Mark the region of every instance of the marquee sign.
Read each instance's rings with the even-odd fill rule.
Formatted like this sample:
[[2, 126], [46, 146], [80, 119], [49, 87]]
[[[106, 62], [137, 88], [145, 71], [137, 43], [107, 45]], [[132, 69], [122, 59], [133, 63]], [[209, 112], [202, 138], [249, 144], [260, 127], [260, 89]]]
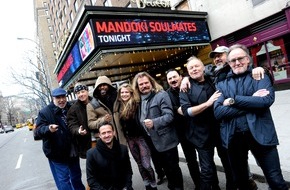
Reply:
[[205, 21], [197, 20], [198, 21], [190, 20], [159, 20], [137, 19], [93, 19], [96, 35], [95, 37], [97, 46], [129, 45], [136, 44], [155, 44], [176, 42], [197, 43], [210, 42], [210, 37], [209, 32]]
[[[84, 17], [83, 25], [73, 33], [68, 47], [60, 60], [56, 70], [58, 82], [61, 87], [65, 86], [88, 62], [100, 49], [104, 50], [108, 48], [110, 49], [127, 48], [139, 46], [140, 47], [160, 46], [165, 47], [168, 45], [177, 44], [202, 44], [210, 42], [210, 35], [206, 20], [206, 13], [196, 14], [196, 15], [190, 12], [186, 12], [166, 10], [162, 11], [160, 17], [158, 11], [154, 11], [154, 15], [148, 14], [145, 9], [139, 10], [129, 9], [123, 12], [123, 9], [113, 8], [108, 8], [92, 7], [94, 6], [85, 8], [91, 11], [88, 17]], [[169, 0], [133, 0], [144, 6], [153, 6], [157, 7], [170, 5]], [[121, 11], [122, 14], [118, 16], [115, 15], [116, 11]], [[110, 13], [107, 12], [108, 9]]]

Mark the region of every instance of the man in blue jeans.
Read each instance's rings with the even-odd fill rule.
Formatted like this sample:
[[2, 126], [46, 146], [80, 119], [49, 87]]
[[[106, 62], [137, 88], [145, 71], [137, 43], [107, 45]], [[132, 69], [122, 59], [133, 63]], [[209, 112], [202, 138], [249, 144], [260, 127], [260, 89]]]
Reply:
[[39, 112], [36, 125], [35, 134], [42, 139], [43, 143], [43, 151], [45, 155], [48, 159], [51, 171], [55, 181], [56, 185], [59, 190], [86, 190], [81, 180], [81, 172], [79, 160], [76, 150], [73, 146], [71, 139], [71, 134], [67, 125], [66, 116], [67, 111], [70, 106], [67, 102], [66, 95], [66, 91], [61, 88], [55, 88], [52, 92], [53, 101]]

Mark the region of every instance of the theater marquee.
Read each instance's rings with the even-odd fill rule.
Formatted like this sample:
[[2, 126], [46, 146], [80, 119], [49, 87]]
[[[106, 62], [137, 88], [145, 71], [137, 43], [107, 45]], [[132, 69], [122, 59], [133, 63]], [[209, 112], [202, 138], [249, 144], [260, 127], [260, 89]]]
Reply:
[[[153, 9], [128, 8], [128, 9], [113, 7], [107, 7], [85, 6], [83, 14], [77, 26], [68, 39], [67, 44], [60, 57], [54, 72], [56, 73], [60, 87], [66, 87], [74, 81], [78, 80], [82, 77], [88, 79], [98, 75], [96, 70], [88, 76], [87, 72], [101, 61], [104, 54], [111, 56], [107, 52], [123, 52], [125, 57], [130, 54], [129, 49], [146, 49], [146, 50], [170, 47], [183, 47], [196, 46], [200, 44], [208, 44], [210, 41], [210, 35], [206, 20], [208, 13], [202, 12], [183, 11], [153, 8]], [[150, 2], [157, 6], [156, 2], [164, 2], [167, 0], [151, 1], [139, 1], [149, 6]], [[122, 67], [122, 60], [115, 60], [116, 57], [110, 59], [119, 63], [118, 67]], [[143, 61], [139, 61], [142, 65], [146, 65]]]
[[97, 46], [117, 45], [148, 44], [155, 44], [173, 42], [195, 42], [193, 43], [208, 42], [210, 39], [209, 34], [206, 23], [203, 21], [172, 20], [160, 20], [138, 19], [113, 19], [105, 20], [101, 19], [93, 20], [94, 27], [96, 34], [96, 42]]

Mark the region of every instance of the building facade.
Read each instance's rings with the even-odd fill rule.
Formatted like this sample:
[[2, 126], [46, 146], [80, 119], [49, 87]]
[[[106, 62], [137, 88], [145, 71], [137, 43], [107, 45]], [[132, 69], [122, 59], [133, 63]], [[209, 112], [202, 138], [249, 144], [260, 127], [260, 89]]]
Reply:
[[[68, 0], [64, 1], [58, 0], [34, 0], [37, 4], [36, 8], [44, 7], [45, 16], [37, 15], [38, 19], [37, 32], [39, 39], [49, 39], [50, 41], [39, 41], [52, 49], [49, 51], [50, 56], [55, 58], [55, 61], [49, 61], [49, 68], [54, 86], [59, 85], [69, 89], [78, 81], [85, 81], [88, 85], [93, 86], [95, 79], [100, 75], [108, 75], [114, 81], [129, 79], [136, 71], [149, 70], [160, 71], [153, 73], [157, 76], [164, 75], [161, 71], [166, 68], [167, 62], [179, 62], [179, 64], [173, 64], [170, 66], [184, 69], [185, 57], [195, 54], [207, 64], [211, 63], [208, 54], [211, 50], [220, 45], [224, 45], [229, 46], [236, 43], [241, 43], [247, 46], [250, 50], [254, 65], [267, 67], [273, 75], [275, 80], [275, 85], [288, 84], [290, 80], [289, 55], [290, 57], [289, 35], [290, 31], [289, 27], [290, 19], [288, 6], [290, 2], [283, 0], [263, 0], [231, 1], [217, 0], [213, 1], [207, 0], [175, 0], [170, 2], [170, 7], [164, 7], [168, 1], [164, 0], [162, 5], [157, 3], [161, 1], [147, 0], [147, 5], [141, 0], [102, 0], [98, 1], [94, 0]], [[145, 47], [149, 44], [144, 44], [142, 49], [139, 45], [135, 52], [134, 47], [128, 47], [125, 51], [114, 48], [114, 52], [107, 48], [106, 53], [102, 52], [98, 58], [88, 57], [85, 62], [91, 62], [87, 66], [75, 71], [64, 84], [61, 79], [60, 74], [68, 60], [69, 53], [72, 50], [76, 34], [80, 34], [80, 30], [84, 30], [84, 14], [91, 14], [95, 10], [86, 8], [91, 6], [106, 7], [113, 7], [127, 9], [138, 9], [144, 14], [153, 10], [157, 17], [165, 12], [172, 12], [172, 18], [180, 12], [188, 11], [196, 14], [191, 15], [193, 20], [199, 15], [198, 19], [205, 21], [208, 27], [210, 42], [206, 42], [176, 46], [167, 44], [163, 46]], [[120, 11], [116, 11], [115, 17], [111, 15], [109, 17], [113, 19], [117, 19], [123, 15]], [[110, 14], [115, 10], [109, 10]], [[54, 74], [51, 73], [54, 68]], [[199, 13], [203, 14], [202, 18]]]
[[289, 62], [290, 54], [290, 43], [289, 39], [290, 31], [290, 23], [289, 10], [290, 1], [284, 0], [259, 0], [237, 1], [227, 1], [226, 4], [224, 0], [209, 1], [200, 1], [190, 1], [191, 8], [194, 10], [199, 10], [208, 12], [208, 22], [211, 35], [212, 38], [211, 45], [213, 49], [220, 45], [230, 46], [236, 43], [240, 43], [246, 45], [249, 49], [255, 66], [261, 66], [269, 69], [274, 78], [274, 83], [277, 88], [290, 88], [290, 66]]

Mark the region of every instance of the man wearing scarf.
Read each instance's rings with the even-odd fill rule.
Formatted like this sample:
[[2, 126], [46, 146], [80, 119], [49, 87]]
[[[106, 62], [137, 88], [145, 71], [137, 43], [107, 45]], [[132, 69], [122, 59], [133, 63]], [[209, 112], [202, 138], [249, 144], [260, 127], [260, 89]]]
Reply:
[[97, 146], [87, 151], [87, 160], [86, 164], [87, 180], [91, 190], [133, 190], [132, 185], [132, 177], [133, 173], [132, 170], [129, 156], [128, 151], [126, 146], [121, 144], [116, 140], [114, 128], [112, 124], [106, 121], [104, 121], [99, 124], [98, 131], [99, 129], [99, 138], [100, 138], [97, 142]]

